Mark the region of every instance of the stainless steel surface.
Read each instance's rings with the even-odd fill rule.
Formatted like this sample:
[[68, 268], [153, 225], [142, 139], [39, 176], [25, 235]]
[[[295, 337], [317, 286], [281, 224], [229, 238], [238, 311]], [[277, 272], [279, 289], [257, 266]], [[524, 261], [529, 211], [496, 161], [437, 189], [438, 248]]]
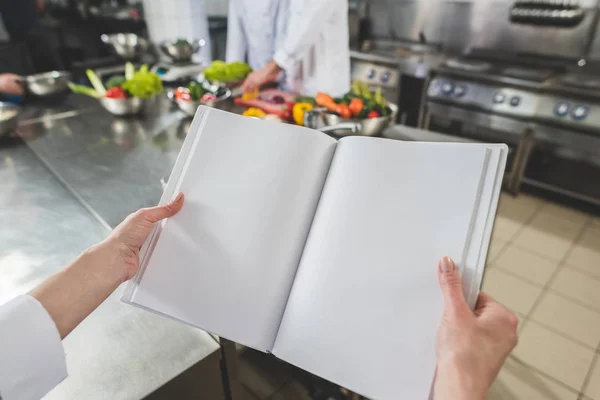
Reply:
[[189, 40], [183, 40], [165, 41], [160, 44], [160, 47], [163, 52], [175, 62], [189, 62], [193, 54], [200, 50], [206, 43], [204, 39], [193, 39]]
[[145, 112], [148, 108], [155, 100], [155, 98], [146, 99], [134, 97], [122, 99], [104, 97], [99, 99], [99, 101], [103, 108], [115, 116], [131, 116]]
[[53, 95], [68, 92], [68, 83], [71, 78], [71, 73], [66, 71], [52, 71], [34, 75], [26, 76], [24, 80], [26, 91], [40, 97]]
[[14, 131], [17, 125], [21, 111], [21, 107], [12, 103], [0, 102], [0, 137], [7, 135]]
[[156, 205], [162, 192], [160, 180], [168, 178], [191, 122], [182, 111], [175, 109], [165, 96], [160, 96], [142, 118], [115, 118], [99, 107], [89, 112], [58, 120], [44, 120], [19, 127], [19, 133], [25, 138], [28, 145], [45, 164], [91, 209], [109, 226], [114, 227], [130, 213], [138, 208]]
[[[193, 366], [206, 360], [210, 361], [213, 369], [219, 368], [214, 357], [219, 345], [208, 333], [121, 303], [118, 298], [120, 294], [118, 290], [95, 311], [63, 341], [69, 377], [49, 393], [44, 399], [139, 399], [151, 393]], [[89, 246], [104, 239], [108, 232], [43, 165], [29, 148], [21, 141], [2, 139], [0, 143], [0, 217], [4, 227], [0, 233], [0, 304], [29, 291], [38, 284], [67, 265]], [[74, 142], [89, 133], [95, 126], [80, 118], [79, 123], [70, 126], [76, 130]], [[139, 197], [137, 204], [129, 203], [124, 206], [119, 200], [110, 204], [122, 213], [127, 213], [144, 205]], [[136, 197], [135, 186], [121, 188], [120, 196], [130, 199]], [[106, 185], [107, 181], [95, 180], [99, 193], [112, 191], [116, 188]], [[57, 126], [38, 126], [52, 135]], [[68, 151], [68, 155], [66, 164], [73, 160], [73, 153]], [[196, 384], [204, 384], [200, 375], [196, 380]], [[107, 114], [98, 109], [100, 119]], [[81, 167], [73, 162], [68, 168]]]
[[[586, 54], [589, 47], [589, 36], [595, 32], [594, 16], [598, 0], [583, 0], [579, 2], [584, 15], [583, 21], [573, 28], [567, 28], [548, 26], [534, 26], [511, 23], [509, 16], [514, 2], [508, 0], [370, 0], [369, 13], [374, 38], [400, 39], [417, 41], [422, 31], [429, 41], [442, 43], [446, 51], [457, 54], [468, 52], [474, 48], [493, 49], [511, 54], [529, 53], [560, 56], [577, 60]], [[600, 42], [597, 34], [592, 46], [592, 58], [600, 58]]]
[[125, 60], [133, 60], [145, 53], [149, 47], [148, 41], [144, 38], [133, 33], [116, 33], [114, 34], [102, 34], [101, 39], [105, 44], [109, 45], [116, 54]]
[[[181, 110], [190, 116], [194, 116], [198, 107], [201, 105], [203, 105], [227, 111], [230, 111], [233, 105], [232, 92], [228, 88], [225, 93], [215, 99], [215, 100], [203, 102], [199, 101], [188, 101], [180, 99], [173, 99], [173, 100]], [[168, 94], [169, 98], [171, 98], [173, 94]]]
[[358, 122], [341, 122], [336, 124], [322, 127], [318, 129], [322, 132], [334, 134], [339, 136], [343, 136], [356, 135], [362, 130], [362, 125]]

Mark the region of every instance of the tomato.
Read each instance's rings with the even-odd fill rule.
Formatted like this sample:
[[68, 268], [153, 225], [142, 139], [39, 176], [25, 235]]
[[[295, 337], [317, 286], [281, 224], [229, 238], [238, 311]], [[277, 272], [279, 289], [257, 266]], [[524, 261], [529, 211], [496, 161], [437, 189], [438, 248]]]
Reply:
[[380, 113], [375, 110], [372, 110], [368, 113], [367, 118], [376, 118], [380, 117]]
[[192, 101], [192, 97], [188, 88], [180, 87], [175, 90], [174, 94], [174, 98], [186, 101]]
[[126, 94], [124, 90], [120, 87], [116, 86], [106, 91], [106, 95], [104, 95], [108, 98], [122, 99], [126, 98]]

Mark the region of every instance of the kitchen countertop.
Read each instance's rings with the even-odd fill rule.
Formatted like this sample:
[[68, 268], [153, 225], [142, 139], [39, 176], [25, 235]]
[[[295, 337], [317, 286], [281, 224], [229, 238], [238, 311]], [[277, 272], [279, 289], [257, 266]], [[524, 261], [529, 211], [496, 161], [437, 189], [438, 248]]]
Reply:
[[[4, 227], [0, 233], [0, 305], [19, 294], [27, 292], [49, 276], [63, 268], [89, 246], [104, 239], [109, 233], [108, 224], [100, 222], [73, 194], [40, 160], [33, 151], [43, 155], [53, 153], [65, 159], [65, 165], [105, 173], [103, 166], [117, 161], [114, 156], [105, 163], [98, 161], [111, 153], [129, 155], [131, 150], [125, 142], [138, 136], [149, 135], [151, 131], [130, 120], [105, 134], [98, 132], [116, 124], [99, 110], [90, 109], [74, 95], [73, 102], [79, 106], [69, 110], [69, 103], [43, 110], [35, 119], [23, 119], [19, 130], [30, 142], [30, 149], [21, 139], [3, 138], [0, 142], [0, 214]], [[194, 366], [207, 365], [218, 374], [220, 356], [218, 343], [207, 333], [180, 323], [124, 304], [119, 301], [120, 288], [63, 341], [70, 376], [47, 395], [46, 399], [84, 398], [89, 399], [128, 399], [145, 397]], [[127, 192], [126, 202], [119, 202], [119, 196], [110, 190], [111, 196], [99, 200], [114, 201], [111, 206], [123, 215], [138, 208], [144, 200], [140, 196], [134, 205], [135, 196]], [[222, 392], [221, 382], [213, 374], [208, 382], [203, 382], [203, 376], [192, 376], [194, 391], [203, 386], [213, 393]], [[175, 144], [172, 152], [164, 147], [143, 154], [151, 158], [153, 151], [164, 152], [164, 159], [157, 155], [154, 161], [168, 163], [171, 155], [179, 150]], [[112, 184], [110, 176], [103, 182], [94, 182], [98, 189], [94, 195], [107, 191], [105, 184]], [[125, 171], [142, 154], [135, 154], [123, 163]], [[153, 188], [158, 199], [162, 189], [157, 181]], [[156, 129], [164, 120], [154, 117], [152, 124]], [[179, 139], [168, 136], [165, 147], [173, 140], [179, 143]], [[138, 126], [132, 137], [126, 132]], [[65, 112], [74, 112], [73, 116], [59, 116]], [[86, 121], [78, 118], [83, 115], [93, 118]], [[118, 189], [124, 190], [133, 188], [125, 184]], [[110, 136], [114, 147], [105, 144]], [[91, 159], [88, 165], [83, 161], [88, 155]], [[96, 176], [92, 171], [87, 175], [80, 171], [86, 177]], [[115, 168], [112, 172], [119, 174], [122, 170]], [[132, 169], [142, 175], [142, 170]], [[25, 108], [25, 115], [32, 110]]]

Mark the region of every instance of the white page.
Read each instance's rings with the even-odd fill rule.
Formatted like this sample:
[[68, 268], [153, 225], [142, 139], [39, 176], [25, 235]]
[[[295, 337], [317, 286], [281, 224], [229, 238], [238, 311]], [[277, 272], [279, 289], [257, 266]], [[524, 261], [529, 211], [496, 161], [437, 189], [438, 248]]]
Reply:
[[376, 399], [424, 399], [428, 397], [435, 368], [434, 341], [443, 310], [442, 298], [437, 279], [437, 262], [444, 254], [459, 260], [464, 255], [478, 193], [483, 185], [483, 173], [490, 151], [483, 147], [403, 142], [382, 139], [346, 138], [339, 143], [296, 277], [273, 352], [282, 359], [364, 395]]
[[[252, 119], [208, 108], [200, 108], [192, 126], [199, 131], [188, 134], [197, 137], [176, 188], [168, 187], [169, 193], [183, 192], [186, 196], [185, 204], [180, 213], [166, 221], [138, 284], [124, 300], [196, 326], [237, 342], [265, 351], [272, 348], [281, 317], [336, 145], [335, 140], [318, 132], [303, 128]], [[175, 185], [178, 177], [170, 177], [169, 186]]]

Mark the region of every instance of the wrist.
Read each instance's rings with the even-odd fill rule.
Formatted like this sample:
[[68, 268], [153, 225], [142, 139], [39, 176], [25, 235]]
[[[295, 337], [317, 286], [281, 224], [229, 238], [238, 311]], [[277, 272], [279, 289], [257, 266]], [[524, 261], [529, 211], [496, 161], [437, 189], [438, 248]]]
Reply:
[[272, 60], [266, 65], [267, 69], [270, 74], [279, 74], [283, 69], [276, 61]]
[[100, 281], [116, 289], [119, 285], [128, 279], [124, 260], [125, 256], [125, 247], [120, 241], [109, 238], [104, 241], [89, 248], [83, 253], [77, 261], [81, 261], [80, 265], [85, 265], [94, 276]]
[[481, 375], [482, 371], [476, 370], [472, 368], [465, 368], [464, 364], [455, 360], [449, 360], [438, 363], [434, 387], [434, 400], [456, 399], [473, 400], [483, 400], [487, 399], [487, 395], [490, 384], [487, 377]]

